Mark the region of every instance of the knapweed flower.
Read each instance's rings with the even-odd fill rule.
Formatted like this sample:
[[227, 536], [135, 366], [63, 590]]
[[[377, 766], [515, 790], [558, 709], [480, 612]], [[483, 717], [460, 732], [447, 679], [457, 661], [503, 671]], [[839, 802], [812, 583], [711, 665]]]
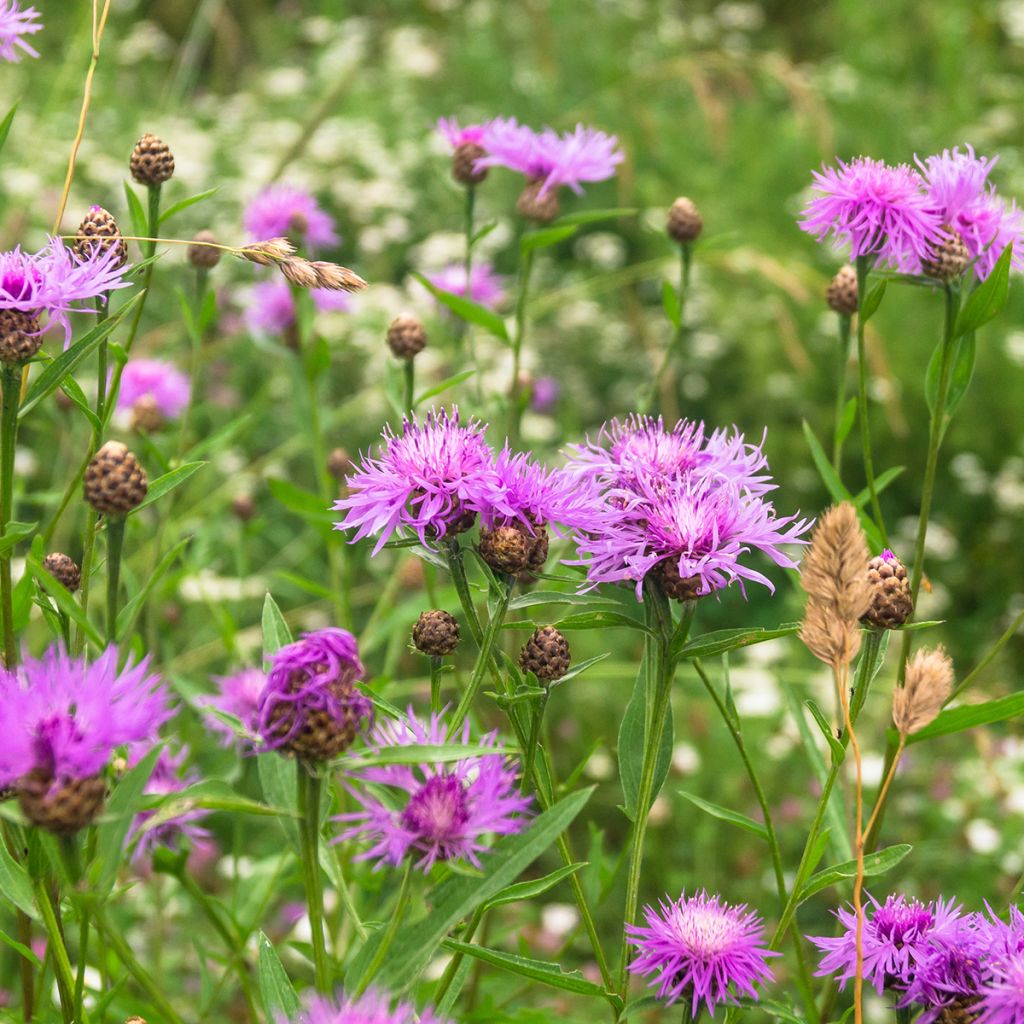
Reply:
[[561, 394], [561, 385], [556, 378], [549, 376], [542, 376], [533, 381], [530, 393], [530, 406], [533, 412], [543, 415], [550, 415], [555, 411]]
[[312, 251], [335, 246], [341, 241], [336, 232], [334, 219], [321, 208], [311, 194], [300, 188], [284, 184], [270, 185], [249, 203], [244, 214], [244, 226], [249, 237], [254, 241], [280, 237], [286, 237]]
[[[255, 284], [249, 291], [244, 313], [244, 318], [247, 328], [255, 334], [270, 335], [285, 334], [297, 324], [296, 300], [292, 289], [285, 281], [274, 280]], [[310, 289], [309, 293], [317, 312], [349, 312], [353, 307], [351, 295], [340, 291], [325, 289]]]
[[[865, 907], [862, 934], [862, 975], [880, 994], [887, 988], [903, 991], [913, 982], [917, 970], [927, 957], [933, 937], [951, 927], [961, 914], [951, 899], [944, 903], [941, 899], [928, 904], [900, 895], [890, 895], [882, 905], [869, 896], [870, 908]], [[838, 974], [840, 989], [855, 975], [857, 958], [856, 947], [857, 917], [852, 909], [840, 907], [835, 913], [844, 930], [838, 937], [807, 936], [825, 954], [819, 963], [818, 975]]]
[[[208, 815], [206, 810], [191, 808], [173, 810], [163, 807], [156, 810], [143, 811], [135, 816], [126, 843], [129, 847], [134, 843], [132, 859], [136, 865], [144, 865], [159, 846], [175, 850], [183, 838], [192, 844], [209, 836], [209, 832], [195, 823]], [[165, 746], [161, 751], [143, 791], [146, 796], [174, 796], [200, 780], [195, 770], [184, 770], [189, 754], [188, 749], [183, 747], [174, 754]], [[144, 749], [133, 753], [128, 764], [134, 766], [145, 754]]]
[[643, 976], [654, 975], [651, 984], [658, 987], [658, 996], [669, 1004], [685, 999], [695, 1019], [702, 1000], [711, 1015], [718, 1003], [736, 1003], [738, 993], [757, 1000], [756, 984], [773, 978], [767, 959], [774, 954], [765, 947], [763, 926], [760, 918], [743, 904], [732, 906], [703, 890], [689, 898], [683, 893], [677, 901], [661, 902], [658, 910], [648, 906], [643, 907], [646, 926], [627, 925], [628, 942], [637, 948], [639, 954], [630, 964], [630, 972]]
[[341, 628], [326, 628], [302, 635], [299, 640], [285, 646], [271, 656], [271, 665], [258, 705], [258, 729], [267, 747], [311, 762], [328, 760], [348, 747], [372, 716], [372, 704], [354, 684], [365, 675], [354, 636]]
[[822, 172], [813, 172], [813, 189], [818, 193], [807, 205], [797, 225], [820, 241], [831, 235], [838, 246], [849, 245], [851, 261], [863, 256], [874, 256], [876, 266], [887, 265], [903, 272], [916, 273], [922, 261], [931, 258], [932, 247], [943, 240], [942, 222], [926, 192], [922, 176], [909, 165], [890, 166], [881, 161], [858, 156], [848, 164], [837, 159], [837, 167], [823, 167]]
[[76, 255], [58, 239], [53, 238], [35, 254], [26, 253], [20, 248], [0, 253], [0, 309], [12, 309], [35, 316], [46, 314], [50, 321], [64, 327], [66, 344], [70, 342], [71, 330], [68, 314], [72, 312], [94, 312], [93, 308], [76, 305], [87, 300], [104, 300], [109, 291], [129, 286], [130, 282], [124, 280], [125, 267], [121, 265], [119, 251], [114, 247], [105, 252], [97, 247], [83, 258]]
[[[258, 728], [258, 706], [260, 697], [266, 684], [266, 674], [258, 668], [247, 668], [227, 676], [213, 678], [218, 688], [218, 694], [203, 699], [203, 706], [234, 716], [247, 731], [255, 733]], [[213, 715], [208, 715], [207, 722], [212, 729], [220, 735], [225, 745], [234, 745], [240, 738], [229, 725]]]
[[21, 8], [16, 0], [0, 0], [0, 59], [10, 62], [19, 62], [21, 58], [21, 51], [33, 57], [39, 58], [38, 52], [27, 43], [24, 37], [42, 30], [43, 25], [37, 21], [40, 16], [34, 7]]
[[132, 410], [140, 400], [150, 402], [163, 419], [175, 420], [189, 403], [191, 388], [189, 377], [172, 364], [163, 360], [136, 358], [128, 361], [123, 368], [117, 406], [119, 410]]
[[972, 1009], [978, 1012], [977, 1024], [1024, 1024], [1024, 952], [1018, 952], [991, 960], [990, 973], [978, 1004]]
[[89, 824], [101, 806], [106, 790], [101, 774], [117, 747], [132, 743], [153, 743], [159, 728], [172, 714], [158, 675], [149, 672], [149, 659], [128, 663], [119, 672], [117, 648], [110, 646], [90, 664], [65, 652], [60, 646], [53, 646], [39, 659], [27, 658], [16, 671], [0, 670], [0, 704], [4, 709], [5, 733], [0, 749], [0, 789], [16, 787], [25, 813], [33, 823], [57, 832], [73, 832]]
[[414, 418], [403, 421], [402, 432], [396, 435], [387, 426], [383, 434], [384, 444], [377, 459], [366, 455], [346, 481], [347, 493], [332, 506], [346, 515], [334, 528], [354, 531], [353, 542], [371, 534], [379, 536], [374, 551], [375, 555], [397, 529], [407, 528], [425, 545], [451, 533], [463, 532], [472, 526], [478, 512], [488, 506], [501, 486], [494, 468], [494, 454], [484, 438], [484, 427], [474, 419], [462, 425], [457, 408], [429, 412], [422, 423]]
[[486, 148], [486, 139], [492, 122], [486, 122], [478, 124], [468, 124], [462, 127], [456, 118], [445, 118], [441, 117], [436, 123], [437, 132], [446, 140], [453, 150], [465, 145], [473, 145]]
[[979, 914], [970, 914], [953, 920], [948, 927], [930, 935], [920, 958], [916, 964], [912, 977], [899, 1006], [921, 1005], [925, 1009], [920, 1018], [921, 1024], [928, 1024], [941, 1014], [942, 1008], [976, 999], [987, 972], [992, 939], [988, 922]]
[[479, 305], [492, 309], [499, 307], [504, 301], [506, 297], [501, 277], [496, 274], [490, 264], [482, 262], [472, 266], [467, 289], [467, 280], [464, 266], [457, 264], [451, 265], [437, 272], [424, 275], [435, 287], [458, 296], [468, 298]]
[[[408, 1003], [398, 1003], [393, 1006], [390, 997], [371, 989], [358, 998], [348, 998], [340, 991], [333, 997], [318, 995], [306, 995], [302, 1008], [290, 1020], [292, 1024], [417, 1024], [451, 1024], [447, 1020], [437, 1017], [431, 1009], [425, 1009], [417, 1015], [415, 1007]], [[289, 1018], [278, 1015], [278, 1024], [289, 1024]]]
[[[396, 764], [367, 768], [349, 773], [349, 792], [361, 806], [359, 810], [339, 816], [336, 820], [349, 825], [334, 841], [360, 840], [372, 845], [356, 859], [376, 859], [379, 865], [399, 865], [406, 856], [418, 856], [417, 866], [427, 872], [438, 861], [460, 858], [479, 868], [479, 855], [490, 849], [490, 837], [521, 832], [532, 799], [518, 791], [514, 763], [502, 753], [495, 752], [497, 733], [488, 733], [475, 744], [470, 741], [470, 722], [464, 722], [458, 736], [450, 741], [442, 715], [434, 714], [426, 724], [419, 721], [410, 707], [406, 718], [378, 724], [367, 742], [372, 752], [413, 745], [441, 745], [455, 741], [466, 748], [466, 757], [448, 764]], [[394, 795], [386, 802], [377, 790], [386, 786]]]

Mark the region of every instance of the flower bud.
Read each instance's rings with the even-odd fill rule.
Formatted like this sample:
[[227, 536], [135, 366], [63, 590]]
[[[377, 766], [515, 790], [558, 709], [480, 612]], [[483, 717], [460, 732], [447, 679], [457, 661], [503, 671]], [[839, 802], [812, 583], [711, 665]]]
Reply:
[[174, 158], [167, 144], [151, 133], [146, 133], [137, 142], [130, 156], [130, 172], [136, 182], [151, 187], [160, 185], [172, 177], [175, 169]]
[[673, 203], [668, 213], [666, 231], [670, 238], [680, 244], [689, 244], [696, 240], [702, 232], [703, 226], [702, 217], [695, 203], [687, 197], [679, 197]]
[[414, 645], [421, 653], [435, 657], [447, 656], [456, 649], [460, 641], [460, 630], [456, 619], [446, 611], [439, 609], [433, 609], [421, 613], [413, 628], [412, 637]]
[[79, 588], [81, 580], [81, 574], [79, 566], [66, 554], [59, 552], [53, 552], [46, 555], [43, 561], [43, 567], [47, 572], [70, 592], [76, 592]]
[[537, 628], [521, 650], [519, 658], [519, 666], [525, 671], [531, 672], [544, 682], [559, 680], [569, 669], [571, 660], [569, 645], [564, 635], [552, 625]]
[[387, 330], [386, 341], [392, 352], [397, 358], [409, 360], [413, 358], [427, 346], [427, 335], [422, 323], [415, 317], [403, 314], [394, 319]]
[[107, 441], [89, 463], [84, 476], [84, 498], [98, 513], [106, 515], [124, 515], [140, 505], [145, 498], [148, 487], [146, 474], [133, 454], [121, 442]]
[[542, 193], [544, 186], [544, 179], [537, 179], [527, 183], [517, 201], [516, 208], [521, 216], [537, 224], [547, 224], [554, 220], [558, 215], [560, 208], [560, 201], [555, 187], [550, 187]]
[[826, 301], [831, 310], [845, 316], [852, 316], [858, 311], [858, 283], [855, 269], [849, 265], [844, 265], [837, 272], [832, 279], [826, 291]]
[[219, 263], [222, 255], [222, 250], [211, 244], [217, 241], [216, 237], [212, 231], [204, 229], [196, 233], [191, 244], [188, 248], [188, 257], [191, 265], [199, 269], [211, 269]]
[[869, 560], [867, 572], [871, 593], [871, 604], [862, 617], [863, 621], [879, 629], [894, 629], [906, 624], [913, 612], [911, 587], [906, 568], [890, 549], [886, 549], [878, 556]]

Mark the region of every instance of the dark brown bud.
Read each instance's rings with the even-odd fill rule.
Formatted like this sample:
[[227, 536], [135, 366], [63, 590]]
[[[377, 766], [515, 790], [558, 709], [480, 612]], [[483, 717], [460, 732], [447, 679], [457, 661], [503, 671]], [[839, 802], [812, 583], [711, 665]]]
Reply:
[[151, 133], [146, 133], [136, 143], [130, 158], [130, 172], [135, 181], [146, 186], [157, 186], [173, 177], [175, 166], [174, 158], [167, 144]]
[[92, 824], [100, 810], [106, 796], [106, 782], [101, 776], [93, 776], [71, 780], [58, 785], [46, 772], [36, 769], [20, 780], [17, 786], [21, 809], [30, 822], [39, 827], [59, 835], [70, 835]]
[[222, 250], [209, 243], [216, 243], [217, 239], [212, 231], [204, 229], [196, 233], [191, 244], [188, 248], [188, 257], [190, 262], [194, 267], [202, 269], [210, 269], [216, 266], [221, 260]]
[[136, 432], [143, 433], [154, 433], [160, 430], [165, 424], [165, 419], [155, 398], [151, 395], [143, 395], [132, 405], [131, 424], [131, 429]]
[[330, 452], [327, 461], [327, 468], [330, 474], [336, 481], [341, 482], [345, 480], [355, 467], [348, 452], [343, 447], [337, 447]]
[[448, 655], [456, 649], [460, 640], [460, 631], [456, 619], [445, 610], [433, 609], [421, 613], [413, 628], [412, 637], [414, 645], [423, 654], [438, 657]]
[[544, 191], [544, 179], [537, 179], [527, 183], [517, 201], [516, 207], [519, 214], [526, 219], [538, 224], [548, 224], [558, 216], [560, 205], [557, 188], [553, 186]]
[[485, 563], [494, 571], [510, 575], [517, 575], [527, 569], [529, 562], [530, 546], [524, 533], [513, 526], [500, 526], [492, 530], [480, 529], [479, 552]]
[[124, 515], [140, 505], [145, 498], [148, 487], [147, 476], [135, 457], [121, 442], [107, 441], [89, 463], [84, 478], [84, 498], [98, 513], [106, 515]]
[[0, 314], [0, 362], [13, 365], [21, 364], [34, 356], [40, 349], [43, 341], [38, 320], [34, 315], [12, 309], [1, 309]]
[[685, 578], [680, 577], [678, 565], [678, 559], [671, 557], [656, 564], [650, 571], [650, 575], [667, 597], [681, 602], [694, 600], [700, 597], [703, 585], [700, 576], [695, 575]]
[[85, 260], [97, 254], [106, 254], [112, 250], [116, 250], [115, 266], [123, 266], [128, 259], [127, 245], [124, 241], [114, 217], [102, 207], [93, 205], [80, 223], [72, 249], [80, 259]]
[[452, 158], [452, 175], [455, 181], [468, 186], [474, 186], [481, 183], [487, 176], [489, 168], [485, 167], [475, 170], [476, 161], [486, 156], [486, 150], [478, 144], [467, 142], [457, 146]]
[[397, 358], [406, 359], [412, 359], [427, 346], [427, 335], [422, 323], [414, 316], [403, 314], [394, 319], [387, 330], [386, 341], [392, 352]]
[[911, 587], [906, 568], [900, 559], [887, 549], [881, 555], [871, 559], [868, 564], [867, 574], [871, 592], [871, 605], [862, 617], [862, 621], [880, 629], [894, 629], [906, 624], [913, 612], [913, 602], [911, 594]]
[[852, 316], [858, 311], [858, 285], [856, 271], [851, 265], [844, 265], [837, 272], [831, 281], [826, 291], [826, 300], [829, 307], [835, 312], [845, 316]]
[[922, 260], [922, 268], [925, 275], [945, 283], [952, 281], [962, 276], [970, 262], [970, 254], [960, 234], [947, 225], [944, 229], [946, 233], [945, 239], [933, 247], [934, 260]]
[[568, 672], [571, 659], [569, 645], [564, 635], [552, 625], [537, 628], [521, 650], [519, 658], [519, 666], [525, 671], [533, 672], [540, 680], [547, 682], [558, 680]]
[[79, 566], [66, 554], [59, 552], [53, 552], [46, 555], [43, 561], [43, 568], [70, 592], [78, 591], [81, 581], [81, 574]]
[[675, 200], [670, 208], [667, 219], [666, 231], [670, 238], [680, 244], [689, 244], [696, 240], [701, 234], [703, 227], [703, 220], [698, 208], [694, 202], [687, 197], [680, 197]]
[[255, 504], [252, 497], [248, 494], [243, 493], [235, 496], [232, 502], [232, 509], [233, 513], [238, 520], [242, 522], [249, 522], [253, 517], [255, 513]]

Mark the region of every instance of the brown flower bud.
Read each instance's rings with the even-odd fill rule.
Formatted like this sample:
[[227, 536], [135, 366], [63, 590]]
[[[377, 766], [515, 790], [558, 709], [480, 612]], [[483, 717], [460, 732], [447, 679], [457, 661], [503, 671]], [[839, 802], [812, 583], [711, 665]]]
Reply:
[[684, 578], [680, 575], [677, 557], [670, 557], [659, 562], [651, 569], [649, 574], [668, 598], [682, 602], [695, 600], [702, 595], [703, 584], [700, 575], [695, 575]]
[[248, 494], [243, 493], [235, 496], [232, 501], [232, 511], [236, 518], [242, 522], [247, 522], [251, 520], [255, 513], [255, 504], [252, 497]]
[[558, 216], [560, 205], [557, 188], [553, 186], [544, 191], [544, 179], [537, 179], [528, 182], [517, 200], [516, 208], [521, 216], [537, 224], [548, 224]]
[[165, 419], [155, 398], [151, 395], [143, 395], [132, 405], [131, 428], [134, 432], [145, 433], [154, 433], [162, 429], [165, 423]]
[[697, 239], [703, 230], [703, 220], [698, 208], [692, 200], [686, 197], [680, 197], [675, 200], [670, 208], [667, 219], [666, 231], [670, 238], [680, 244], [686, 244], [691, 243]]
[[945, 283], [950, 282], [962, 276], [970, 262], [970, 254], [959, 232], [947, 225], [943, 228], [947, 235], [942, 241], [933, 246], [933, 260], [922, 260], [922, 267], [924, 274]]
[[836, 273], [832, 279], [826, 291], [826, 301], [831, 310], [845, 316], [852, 316], [858, 311], [858, 283], [855, 269], [849, 265], [843, 265]]
[[879, 629], [895, 629], [905, 624], [914, 612], [910, 581], [904, 563], [887, 548], [881, 555], [871, 559], [867, 567], [867, 577], [871, 592], [871, 603], [861, 620]]
[[496, 572], [512, 575], [517, 575], [528, 568], [530, 548], [523, 533], [514, 526], [500, 526], [492, 530], [480, 529], [479, 552], [485, 563]]
[[72, 249], [80, 259], [85, 260], [98, 253], [104, 255], [113, 249], [117, 252], [114, 266], [123, 266], [127, 261], [128, 256], [127, 245], [124, 241], [114, 217], [107, 211], [98, 205], [93, 205], [80, 223]]
[[344, 481], [354, 468], [353, 462], [348, 452], [343, 447], [337, 447], [330, 452], [327, 461], [327, 468], [329, 473], [336, 481], [340, 482]]
[[196, 233], [191, 244], [188, 248], [188, 257], [192, 266], [201, 269], [210, 269], [216, 266], [221, 260], [222, 250], [211, 243], [216, 243], [217, 239], [212, 231], [205, 229]]
[[81, 574], [79, 566], [66, 554], [59, 552], [53, 552], [46, 555], [43, 561], [43, 568], [69, 591], [74, 592], [78, 590], [81, 582]]
[[422, 653], [436, 657], [448, 655], [456, 649], [460, 640], [460, 630], [456, 619], [445, 610], [433, 609], [421, 613], [413, 628], [412, 637], [415, 647]]
[[46, 772], [36, 769], [21, 779], [17, 785], [20, 806], [27, 819], [35, 825], [57, 835], [70, 835], [92, 824], [99, 812], [106, 797], [106, 782], [101, 776], [93, 776], [67, 781], [58, 785]]
[[13, 365], [21, 364], [34, 356], [42, 346], [42, 336], [38, 319], [32, 315], [15, 309], [1, 309], [0, 314], [0, 362]]
[[145, 498], [148, 487], [146, 474], [133, 454], [121, 442], [109, 441], [103, 445], [90, 462], [84, 475], [84, 498], [98, 513], [106, 515], [124, 515], [140, 505]]
[[475, 167], [476, 161], [486, 156], [486, 152], [483, 147], [475, 143], [465, 142], [456, 148], [452, 158], [452, 175], [455, 181], [468, 186], [474, 186], [481, 183], [487, 177], [488, 167], [482, 167], [478, 171]]
[[151, 133], [146, 133], [137, 141], [130, 158], [130, 171], [136, 182], [148, 186], [158, 186], [172, 177], [175, 166], [173, 155], [166, 143]]
[[397, 358], [406, 359], [412, 359], [427, 346], [427, 335], [422, 323], [414, 316], [403, 314], [394, 319], [387, 330], [386, 341], [392, 352]]
[[569, 646], [564, 635], [552, 625], [537, 628], [521, 650], [519, 658], [519, 666], [525, 671], [533, 672], [540, 680], [547, 682], [558, 680], [569, 670], [571, 658]]

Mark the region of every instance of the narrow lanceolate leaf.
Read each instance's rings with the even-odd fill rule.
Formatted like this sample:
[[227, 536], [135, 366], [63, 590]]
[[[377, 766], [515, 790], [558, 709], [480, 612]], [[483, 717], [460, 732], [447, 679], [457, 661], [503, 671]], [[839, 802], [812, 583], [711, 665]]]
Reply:
[[273, 752], [269, 752], [257, 755], [257, 771], [265, 803], [271, 807], [280, 808], [287, 812], [278, 816], [278, 820], [292, 846], [297, 852], [300, 848], [300, 838], [296, 821], [298, 805], [295, 766], [293, 762]]
[[0, 895], [25, 913], [34, 918], [38, 917], [33, 900], [32, 883], [24, 867], [14, 860], [7, 847], [6, 842], [0, 841]]
[[290, 630], [281, 612], [272, 595], [268, 593], [265, 598], [262, 615], [263, 650], [264, 660], [288, 644], [292, 643], [293, 638]]
[[702, 798], [689, 792], [680, 790], [680, 795], [707, 813], [714, 817], [732, 824], [751, 833], [764, 841], [768, 841], [768, 835], [767, 828], [762, 824], [740, 813]]
[[666, 316], [673, 328], [678, 329], [681, 323], [681, 309], [678, 294], [675, 289], [669, 281], [663, 281], [661, 295], [663, 308]]
[[[618, 752], [619, 770], [624, 800], [623, 809], [629, 820], [636, 820], [639, 813], [646, 813], [650, 807], [640, 809], [638, 803], [645, 738], [646, 712], [647, 702], [654, 699], [653, 686], [648, 683], [648, 667], [649, 658], [645, 658], [640, 668], [631, 698], [622, 719], [618, 739]], [[673, 740], [673, 726], [671, 704], [669, 700], [662, 726], [661, 741], [655, 765], [654, 782], [651, 795], [652, 804], [663, 785], [669, 769]]]
[[[506, 888], [539, 856], [550, 847], [581, 811], [593, 792], [593, 786], [568, 796], [536, 817], [522, 834], [501, 838], [483, 860], [483, 872], [481, 877], [450, 876], [427, 895], [427, 903], [432, 909], [426, 916], [404, 928], [395, 940], [374, 980], [375, 987], [396, 993], [407, 989], [426, 967], [454, 926], [476, 908]], [[374, 936], [362, 949], [347, 972], [350, 978], [357, 978], [376, 951], [380, 936]]]
[[502, 890], [486, 903], [488, 909], [512, 903], [528, 900], [547, 891], [561, 881], [587, 866], [586, 862], [578, 862], [565, 866], [539, 879], [513, 884]]
[[493, 311], [468, 299], [439, 288], [422, 275], [414, 273], [413, 276], [440, 302], [462, 319], [487, 331], [506, 344], [511, 344], [507, 328], [503, 319]]
[[782, 625], [773, 629], [761, 627], [728, 629], [713, 631], [689, 641], [677, 652], [676, 657], [682, 660], [687, 660], [717, 656], [730, 651], [764, 642], [773, 639], [794, 635], [798, 632], [800, 627], [798, 623]]
[[932, 723], [909, 737], [908, 744], [916, 743], [924, 740], [1006, 720], [1024, 715], [1024, 693], [1016, 693], [979, 704], [968, 705], [944, 710]]
[[208, 463], [201, 461], [184, 464], [157, 478], [149, 484], [146, 499], [131, 514], [136, 513], [154, 503], [168, 493], [182, 484], [198, 470]]
[[38, 523], [21, 523], [12, 521], [7, 524], [2, 537], [0, 537], [0, 554], [8, 550], [16, 544], [30, 537], [35, 531]]
[[869, 289], [859, 312], [862, 323], [866, 324], [880, 306], [886, 290], [887, 282], [882, 280]]
[[521, 252], [525, 254], [532, 251], [549, 247], [574, 235], [578, 229], [578, 225], [568, 224], [550, 226], [548, 228], [530, 231], [522, 236], [520, 244]]
[[212, 196], [219, 190], [217, 186], [187, 198], [180, 200], [161, 213], [159, 221], [162, 224], [173, 217], [178, 213]]
[[0, 123], [0, 152], [3, 149], [10, 131], [17, 109], [17, 103], [15, 103], [8, 112]]
[[299, 1000], [276, 951], [268, 937], [261, 931], [258, 937], [258, 987], [269, 1020], [275, 1020], [282, 1015], [290, 1019], [294, 1016], [299, 1007]]
[[958, 337], [974, 331], [994, 318], [1004, 308], [1008, 295], [1008, 283], [1011, 261], [1013, 256], [1012, 245], [1007, 245], [989, 275], [969, 296], [960, 311], [954, 329], [954, 336]]
[[[857, 860], [852, 860], [823, 870], [812, 876], [800, 892], [799, 902], [802, 903], [818, 892], [839, 882], [854, 878], [857, 872]], [[874, 877], [885, 873], [901, 861], [913, 848], [908, 844], [898, 844], [864, 857], [864, 877]]]
[[149, 575], [142, 589], [129, 600], [117, 616], [115, 632], [118, 641], [123, 640], [138, 614], [155, 587], [169, 570], [179, 556], [193, 538], [185, 537], [164, 554], [157, 565]]

